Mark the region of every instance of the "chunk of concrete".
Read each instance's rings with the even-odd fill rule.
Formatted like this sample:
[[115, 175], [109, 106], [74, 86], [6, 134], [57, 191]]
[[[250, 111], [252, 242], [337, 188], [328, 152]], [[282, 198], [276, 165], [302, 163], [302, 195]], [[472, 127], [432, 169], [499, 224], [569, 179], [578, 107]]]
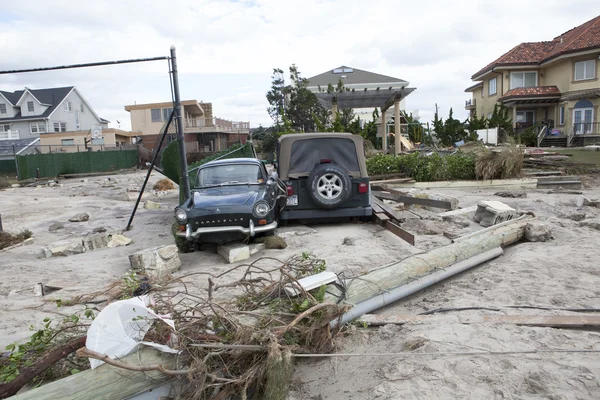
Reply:
[[112, 248], [129, 245], [132, 241], [133, 240], [123, 235], [117, 234], [113, 234], [115, 235], [110, 236], [107, 246], [108, 248]]
[[579, 223], [579, 226], [592, 228], [593, 229], [600, 230], [600, 219], [596, 218], [597, 219], [594, 219], [583, 221]]
[[144, 208], [149, 210], [160, 209], [161, 207], [162, 206], [158, 203], [154, 202], [150, 200], [146, 200], [144, 204]]
[[139, 271], [153, 278], [161, 278], [169, 274], [178, 270], [181, 266], [181, 262], [178, 253], [177, 245], [167, 245], [143, 250], [135, 253], [129, 256], [130, 262], [132, 269]]
[[55, 222], [51, 224], [48, 229], [51, 233], [52, 232], [62, 229], [64, 229], [64, 224], [60, 222]]
[[524, 191], [502, 191], [494, 193], [494, 196], [496, 196], [508, 198], [526, 198], [527, 196], [526, 192]]
[[105, 233], [97, 233], [95, 234], [90, 234], [83, 238], [83, 243], [86, 250], [92, 251], [107, 248], [109, 240], [109, 235]]
[[499, 201], [480, 201], [477, 206], [477, 209], [473, 218], [474, 222], [479, 222], [481, 226], [486, 227], [492, 226], [512, 219], [518, 216], [518, 214], [516, 210]]
[[85, 252], [85, 247], [81, 240], [74, 240], [69, 241], [65, 240], [56, 242], [42, 248], [42, 257], [47, 258], [54, 256], [66, 256], [70, 254], [74, 254], [78, 253]]
[[89, 215], [86, 213], [79, 213], [69, 219], [70, 222], [81, 222], [88, 221], [89, 219]]
[[250, 250], [250, 246], [240, 243], [234, 243], [232, 244], [227, 244], [221, 245], [217, 247], [217, 252], [229, 263], [233, 263], [245, 260], [250, 258], [251, 254]]
[[539, 222], [531, 222], [526, 225], [525, 230], [525, 237], [527, 241], [532, 242], [544, 242], [549, 241], [552, 237], [552, 233], [550, 228], [546, 224]]

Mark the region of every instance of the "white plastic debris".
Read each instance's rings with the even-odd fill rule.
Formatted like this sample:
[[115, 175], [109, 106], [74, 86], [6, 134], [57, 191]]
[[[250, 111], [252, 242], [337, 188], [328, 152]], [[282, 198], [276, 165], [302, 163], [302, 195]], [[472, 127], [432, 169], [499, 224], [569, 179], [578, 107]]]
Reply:
[[[151, 296], [145, 295], [129, 299], [117, 301], [104, 308], [96, 317], [88, 330], [86, 342], [86, 348], [108, 356], [112, 359], [126, 356], [134, 351], [142, 344], [156, 348], [161, 351], [171, 353], [179, 353], [168, 346], [155, 343], [142, 341], [155, 319], [159, 319], [175, 329], [173, 320], [159, 316], [149, 308], [152, 301]], [[105, 362], [95, 359], [90, 359], [92, 370]]]

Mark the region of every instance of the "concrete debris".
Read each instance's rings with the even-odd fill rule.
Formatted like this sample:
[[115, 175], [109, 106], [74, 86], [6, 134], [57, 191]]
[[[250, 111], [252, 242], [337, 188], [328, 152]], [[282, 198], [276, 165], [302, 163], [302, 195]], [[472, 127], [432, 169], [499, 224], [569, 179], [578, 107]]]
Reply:
[[475, 213], [477, 209], [477, 206], [470, 206], [472, 207], [463, 208], [445, 212], [438, 214], [438, 216], [443, 217], [465, 215], [472, 213]]
[[493, 194], [496, 196], [507, 198], [526, 198], [527, 196], [526, 192], [522, 191], [500, 191]]
[[519, 215], [516, 210], [499, 201], [480, 201], [478, 204], [477, 209], [473, 218], [474, 222], [479, 222], [482, 227], [487, 227], [513, 219]]
[[89, 215], [86, 213], [79, 213], [69, 219], [70, 222], [81, 222], [88, 221], [89, 219]]
[[48, 229], [51, 233], [52, 232], [62, 229], [64, 229], [64, 224], [60, 222], [55, 222], [51, 224]]
[[127, 192], [139, 192], [141, 189], [141, 187], [136, 185], [129, 185], [127, 188]]
[[572, 213], [566, 216], [566, 218], [567, 218], [577, 222], [582, 221], [586, 218], [586, 214], [584, 213]]
[[108, 230], [104, 227], [97, 227], [92, 230], [92, 233], [103, 233], [107, 231]]
[[460, 228], [465, 228], [470, 226], [471, 225], [470, 221], [466, 218], [461, 216], [444, 216], [446, 217], [442, 217], [442, 221], [450, 223]]
[[22, 186], [19, 184], [12, 184], [11, 187], [14, 188], [19, 188]]
[[531, 222], [526, 225], [525, 230], [525, 237], [527, 241], [532, 242], [545, 242], [549, 240], [553, 239], [552, 233], [550, 228], [546, 225], [540, 222]]
[[144, 208], [147, 209], [151, 210], [160, 209], [161, 207], [162, 206], [158, 203], [154, 202], [150, 200], [146, 200], [144, 204]]
[[133, 240], [123, 235], [117, 234], [111, 236], [109, 241], [107, 245], [108, 248], [112, 248], [129, 245], [132, 241]]
[[180, 269], [181, 263], [176, 245], [167, 245], [143, 250], [135, 253], [129, 256], [130, 264], [133, 270], [138, 271], [147, 275], [152, 278], [161, 278]]
[[91, 234], [87, 236], [83, 239], [84, 246], [87, 250], [92, 251], [102, 249], [108, 247], [109, 235], [102, 233], [96, 234]]
[[597, 218], [595, 219], [579, 222], [579, 226], [592, 228], [593, 229], [600, 230], [600, 219]]
[[264, 243], [260, 243], [248, 245], [241, 243], [231, 243], [229, 244], [219, 245], [217, 248], [217, 253], [223, 257], [228, 263], [234, 263], [245, 260], [249, 258], [253, 255], [262, 250], [266, 248]]
[[600, 208], [600, 200], [594, 199], [590, 199], [586, 197], [582, 196], [578, 196], [575, 200], [576, 204], [577, 207], [588, 206], [593, 207]]
[[347, 237], [344, 239], [342, 244], [345, 245], [350, 246], [354, 246], [355, 242], [355, 239]]

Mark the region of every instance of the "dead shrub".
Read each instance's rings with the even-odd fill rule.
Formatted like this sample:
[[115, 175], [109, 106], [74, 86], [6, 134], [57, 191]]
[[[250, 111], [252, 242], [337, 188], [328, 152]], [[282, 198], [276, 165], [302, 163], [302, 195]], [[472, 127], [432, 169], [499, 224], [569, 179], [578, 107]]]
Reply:
[[160, 180], [154, 185], [153, 190], [163, 191], [176, 189], [172, 181], [168, 179], [165, 178]]
[[22, 242], [31, 237], [32, 237], [32, 232], [28, 230], [24, 230], [19, 233], [15, 235], [4, 231], [0, 232], [0, 250]]
[[476, 164], [475, 169], [477, 178], [482, 180], [497, 179], [506, 179], [519, 177], [523, 166], [524, 156], [522, 151], [515, 141], [511, 141], [508, 145], [490, 150], [483, 148], [477, 152]]
[[0, 189], [8, 188], [10, 186], [8, 180], [4, 177], [0, 177]]

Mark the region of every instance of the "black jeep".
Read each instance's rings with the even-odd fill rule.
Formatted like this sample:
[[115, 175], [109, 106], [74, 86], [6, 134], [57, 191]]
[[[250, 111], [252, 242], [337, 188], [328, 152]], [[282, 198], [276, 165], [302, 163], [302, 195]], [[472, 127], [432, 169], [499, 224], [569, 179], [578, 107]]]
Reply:
[[369, 180], [366, 167], [362, 136], [345, 133], [306, 133], [284, 135], [279, 138], [277, 150], [277, 166], [279, 178], [285, 183], [287, 190], [287, 203], [281, 216], [282, 220], [348, 217], [370, 217], [372, 213]]

